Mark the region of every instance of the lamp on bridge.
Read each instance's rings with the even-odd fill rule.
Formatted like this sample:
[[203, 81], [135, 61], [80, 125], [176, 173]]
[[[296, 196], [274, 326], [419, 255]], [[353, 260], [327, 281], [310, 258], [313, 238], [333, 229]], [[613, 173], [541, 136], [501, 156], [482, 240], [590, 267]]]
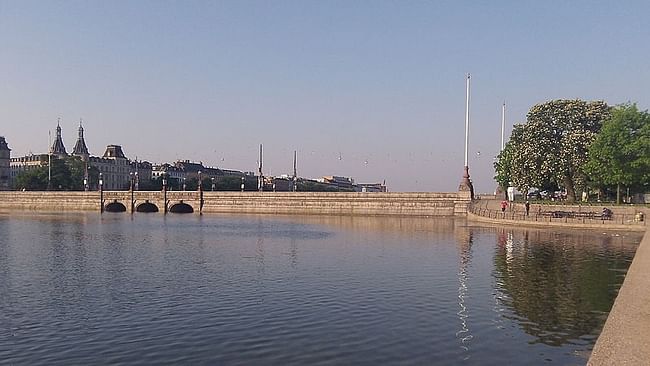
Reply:
[[202, 181], [202, 173], [199, 169], [198, 174], [198, 181], [199, 201], [199, 214], [202, 215], [202, 209], [204, 202], [203, 196]]
[[131, 205], [131, 214], [135, 213], [134, 212], [134, 180], [135, 180], [133, 171], [129, 173], [130, 179], [130, 187]]
[[245, 176], [242, 176], [241, 179], [241, 192], [244, 192], [245, 186]]
[[139, 176], [137, 170], [135, 173], [135, 190], [139, 190]]
[[162, 176], [162, 184], [163, 196], [164, 214], [168, 213], [167, 212], [167, 173], [163, 173]]
[[212, 186], [212, 191], [215, 191], [215, 178], [213, 177], [211, 178]]
[[103, 201], [104, 203], [103, 196], [103, 175], [100, 171], [99, 176], [99, 181], [100, 199], [100, 213], [102, 213], [104, 212], [104, 208]]
[[185, 191], [186, 189], [186, 177], [183, 177], [183, 179], [182, 190]]

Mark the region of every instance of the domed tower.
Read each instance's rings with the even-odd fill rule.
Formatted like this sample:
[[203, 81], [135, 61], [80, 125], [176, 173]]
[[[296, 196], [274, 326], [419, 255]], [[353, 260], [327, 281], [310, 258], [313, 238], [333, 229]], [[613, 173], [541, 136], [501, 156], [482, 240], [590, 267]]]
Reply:
[[10, 150], [4, 136], [0, 136], [0, 190], [10, 190], [10, 180], [11, 176], [10, 163]]
[[68, 155], [65, 148], [62, 138], [62, 136], [60, 124], [60, 119], [58, 122], [57, 120], [56, 136], [55, 140], [51, 148], [50, 154], [55, 155], [60, 158], [65, 157]]
[[80, 122], [78, 132], [78, 139], [73, 149], [72, 155], [81, 157], [82, 161], [88, 161], [89, 157], [89, 152], [86, 145], [84, 138], [84, 131], [81, 119]]

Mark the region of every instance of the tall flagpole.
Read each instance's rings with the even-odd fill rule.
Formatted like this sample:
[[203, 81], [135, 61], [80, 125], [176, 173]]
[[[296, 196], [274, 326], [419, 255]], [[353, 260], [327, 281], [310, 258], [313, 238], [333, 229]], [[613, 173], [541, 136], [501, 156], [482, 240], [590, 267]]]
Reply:
[[263, 166], [262, 160], [263, 158], [263, 149], [262, 144], [260, 144], [259, 155], [259, 176], [258, 189], [261, 193], [263, 191], [264, 181], [263, 172], [262, 174]]
[[466, 76], [466, 102], [465, 125], [465, 140], [464, 163], [464, 170], [461, 182], [459, 186], [459, 191], [469, 191], [471, 199], [475, 198], [474, 197], [474, 192], [472, 183], [470, 179], [468, 161], [468, 154], [469, 132], [469, 114], [470, 92], [470, 75], [469, 72]]
[[464, 161], [464, 165], [467, 169], [468, 165], [468, 152], [469, 130], [469, 113], [470, 91], [470, 75], [468, 72], [466, 80], [466, 103], [465, 126], [465, 144]]
[[292, 189], [294, 192], [297, 191], [297, 150], [294, 150], [293, 169], [293, 189]]
[[502, 106], [502, 114], [501, 133], [501, 150], [504, 150], [505, 146], [505, 142], [504, 138], [505, 134], [505, 119], [506, 105], [505, 100]]
[[47, 190], [51, 190], [51, 156], [52, 152], [51, 143], [51, 130], [48, 130], [48, 183]]

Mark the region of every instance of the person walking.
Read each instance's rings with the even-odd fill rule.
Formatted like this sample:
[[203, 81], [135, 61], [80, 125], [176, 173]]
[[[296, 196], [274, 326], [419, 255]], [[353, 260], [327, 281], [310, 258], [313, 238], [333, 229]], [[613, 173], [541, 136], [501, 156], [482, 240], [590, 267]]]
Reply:
[[525, 205], [525, 210], [526, 216], [529, 216], [530, 206], [530, 204], [528, 200], [526, 200]]
[[502, 213], [505, 213], [505, 211], [508, 205], [508, 202], [505, 200], [504, 199], [501, 203], [501, 207]]

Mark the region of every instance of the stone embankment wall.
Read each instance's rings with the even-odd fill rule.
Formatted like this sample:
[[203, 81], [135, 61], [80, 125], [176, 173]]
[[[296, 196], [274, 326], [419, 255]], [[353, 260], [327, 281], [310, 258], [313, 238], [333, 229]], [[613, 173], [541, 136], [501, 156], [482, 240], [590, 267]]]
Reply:
[[[465, 216], [470, 200], [469, 192], [434, 193], [340, 193], [305, 192], [204, 192], [203, 213], [250, 213], [275, 214], [365, 215], [438, 216]], [[74, 211], [100, 211], [100, 192], [0, 192], [0, 210]], [[195, 212], [199, 213], [199, 192], [167, 192], [168, 206], [182, 201], [192, 206]], [[136, 206], [146, 200], [156, 205], [163, 213], [163, 192], [148, 192], [136, 191], [134, 197]], [[104, 192], [105, 204], [116, 201], [130, 209], [130, 192], [112, 192]]]
[[465, 215], [469, 201], [469, 197], [464, 198], [455, 192], [451, 193], [330, 193], [308, 192], [282, 193], [244, 193], [211, 195], [212, 192], [206, 192], [203, 213], [223, 213], [236, 212], [286, 214], [360, 215], [441, 216]]
[[100, 201], [98, 192], [32, 192], [6, 191], [0, 193], [0, 210], [28, 210], [54, 212], [63, 211], [100, 211]]
[[650, 237], [647, 230], [640, 244], [610, 313], [594, 348], [588, 363], [592, 366], [601, 365], [605, 366], [614, 365], [650, 365], [650, 351], [648, 347], [650, 343]]

